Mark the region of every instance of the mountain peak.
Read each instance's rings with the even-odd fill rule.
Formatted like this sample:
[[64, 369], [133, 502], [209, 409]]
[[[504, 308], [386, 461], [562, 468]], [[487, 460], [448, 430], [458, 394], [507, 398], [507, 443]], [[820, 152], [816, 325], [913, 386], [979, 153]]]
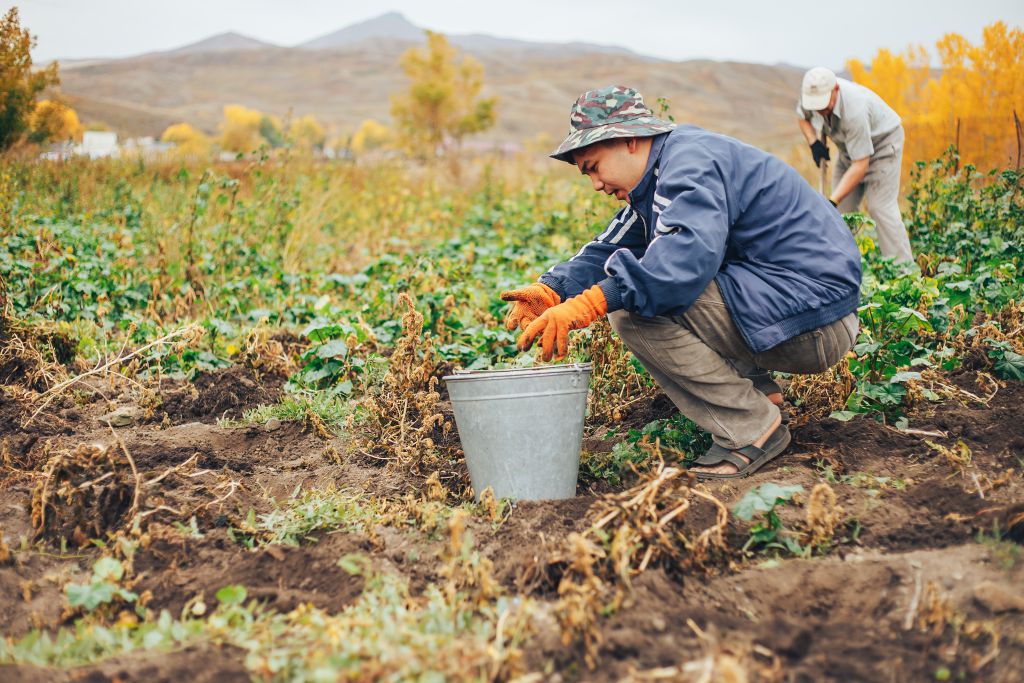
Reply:
[[233, 31], [227, 31], [169, 51], [174, 54], [199, 53], [257, 49], [275, 47], [273, 44], [250, 37]]
[[296, 46], [303, 49], [333, 49], [348, 46], [369, 39], [384, 39], [400, 41], [421, 41], [423, 37], [423, 30], [410, 22], [404, 15], [395, 11], [391, 11], [374, 18], [354, 24]]
[[382, 21], [397, 21], [412, 25], [401, 12], [395, 11], [389, 11], [373, 19], [368, 20], [361, 23], [372, 23]]

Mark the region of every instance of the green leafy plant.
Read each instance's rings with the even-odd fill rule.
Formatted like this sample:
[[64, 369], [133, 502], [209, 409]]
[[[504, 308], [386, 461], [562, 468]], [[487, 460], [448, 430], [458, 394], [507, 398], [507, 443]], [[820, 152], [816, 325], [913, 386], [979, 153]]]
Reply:
[[355, 378], [377, 375], [372, 370], [384, 366], [379, 356], [369, 358], [364, 355], [356, 355], [352, 351], [372, 338], [366, 325], [355, 325], [343, 320], [337, 322], [314, 321], [303, 330], [302, 335], [311, 342], [311, 346], [300, 358], [304, 364], [294, 381], [301, 386], [324, 389], [335, 395], [348, 395], [352, 393]]
[[[917, 263], [897, 263], [881, 257], [869, 235], [860, 230], [868, 223], [860, 213], [845, 216], [864, 253], [860, 336], [847, 366], [856, 383], [846, 396], [844, 409], [832, 411], [832, 417], [845, 421], [861, 413], [899, 424], [915, 401], [941, 399], [923, 380], [929, 370], [953, 370], [967, 360], [980, 369], [990, 367], [1004, 379], [1020, 379], [1024, 372], [1020, 350], [1006, 340], [991, 338], [991, 332], [1001, 333], [997, 317], [1015, 320], [1011, 304], [1024, 298], [1024, 220], [1024, 195], [1020, 191], [1022, 175], [1018, 170], [994, 171], [983, 176], [970, 166], [960, 167], [954, 151], [934, 162], [918, 164], [908, 196], [909, 208], [907, 222]], [[974, 348], [988, 361], [969, 358]], [[979, 339], [989, 336], [983, 348]]]
[[806, 551], [794, 535], [785, 528], [776, 510], [778, 506], [789, 503], [795, 495], [805, 492], [802, 485], [785, 486], [770, 482], [749, 490], [733, 507], [733, 513], [739, 518], [748, 522], [758, 520], [750, 529], [750, 535], [743, 547], [744, 552], [752, 548], [756, 550], [780, 549], [799, 556], [805, 555]]
[[364, 558], [344, 557], [345, 569], [365, 577], [366, 587], [356, 602], [335, 614], [308, 605], [285, 614], [270, 611], [249, 599], [245, 586], [227, 585], [215, 593], [219, 604], [205, 619], [187, 618], [173, 619], [165, 609], [156, 620], [106, 626], [82, 620], [53, 634], [37, 629], [19, 639], [0, 639], [0, 663], [27, 663], [39, 666], [77, 666], [137, 650], [168, 650], [202, 640], [234, 645], [246, 652], [245, 665], [255, 674], [281, 680], [401, 680], [508, 679], [522, 673], [520, 648], [529, 636], [528, 628], [534, 607], [531, 601], [457, 591], [456, 597], [432, 584], [413, 599], [408, 582], [391, 575], [374, 573]]
[[315, 531], [342, 529], [350, 531], [358, 531], [381, 517], [374, 502], [358, 495], [336, 490], [313, 490], [300, 493], [298, 487], [290, 498], [282, 504], [276, 504], [270, 512], [257, 516], [251, 509], [243, 522], [229, 532], [236, 541], [250, 547], [257, 545], [280, 544], [295, 546], [308, 539]]
[[908, 480], [880, 475], [875, 475], [864, 472], [853, 472], [848, 474], [836, 475], [832, 465], [819, 462], [819, 467], [822, 478], [830, 484], [842, 483], [858, 488], [864, 489], [867, 494], [872, 497], [879, 497], [885, 492], [906, 490], [908, 486]]
[[126, 589], [121, 584], [125, 573], [122, 561], [109, 557], [103, 557], [96, 561], [93, 566], [90, 582], [86, 584], [69, 583], [65, 585], [65, 592], [69, 605], [90, 612], [103, 605], [108, 605], [116, 602], [129, 603], [135, 602], [138, 598], [137, 594]]
[[621, 484], [625, 474], [633, 470], [640, 471], [647, 469], [650, 458], [649, 453], [634, 442], [624, 441], [615, 444], [610, 452], [603, 453], [589, 452], [585, 453], [581, 460], [581, 473], [592, 478], [603, 480], [616, 487]]
[[223, 587], [216, 592], [215, 596], [219, 603], [223, 605], [243, 605], [247, 596], [247, 591], [245, 587], [240, 585], [229, 585]]
[[[588, 453], [581, 462], [582, 471], [585, 475], [598, 479], [602, 479], [613, 485], [619, 485], [627, 473], [633, 471], [644, 471], [650, 468], [651, 447], [656, 443], [662, 451], [680, 456], [683, 462], [690, 462], [710, 447], [711, 436], [679, 412], [671, 417], [652, 421], [641, 428], [628, 430], [624, 440], [616, 443], [609, 453]], [[616, 436], [613, 431], [610, 436]]]
[[988, 355], [994, 362], [994, 370], [1001, 378], [1024, 381], [1024, 356], [1015, 351], [1009, 341], [986, 338], [985, 341], [990, 344], [992, 348]]
[[251, 424], [261, 425], [273, 418], [283, 421], [291, 421], [311, 423], [314, 428], [322, 427], [335, 434], [342, 433], [347, 418], [351, 412], [348, 402], [329, 391], [299, 391], [283, 397], [279, 403], [271, 405], [265, 405], [245, 411], [240, 420], [223, 420], [218, 423], [226, 427]]
[[108, 626], [84, 619], [78, 620], [72, 628], [63, 628], [53, 634], [45, 630], [33, 630], [19, 640], [0, 639], [0, 662], [31, 664], [37, 666], [50, 666], [71, 667], [86, 664], [135, 650], [164, 651], [177, 648], [205, 635], [205, 623], [198, 620], [174, 620], [165, 609], [155, 621], [132, 625], [119, 624]]

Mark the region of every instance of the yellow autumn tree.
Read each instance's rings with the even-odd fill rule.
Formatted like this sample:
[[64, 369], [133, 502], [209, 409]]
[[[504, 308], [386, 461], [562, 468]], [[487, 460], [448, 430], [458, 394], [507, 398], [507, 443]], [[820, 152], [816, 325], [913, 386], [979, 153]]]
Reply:
[[221, 134], [218, 141], [221, 148], [226, 151], [238, 153], [248, 153], [258, 148], [264, 142], [259, 130], [265, 115], [257, 111], [238, 105], [226, 105], [223, 110], [223, 117], [220, 127]]
[[36, 41], [26, 28], [22, 28], [17, 7], [11, 7], [0, 19], [0, 151], [5, 150], [21, 140], [29, 129], [31, 116], [36, 108], [36, 96], [48, 87], [59, 83], [58, 66], [56, 61], [41, 69], [34, 68], [31, 53]]
[[307, 150], [322, 148], [326, 139], [325, 129], [313, 115], [305, 115], [292, 121], [288, 131], [288, 137], [296, 147]]
[[368, 151], [385, 147], [391, 142], [392, 132], [387, 126], [373, 119], [365, 119], [353, 135], [349, 144], [351, 151], [355, 154], [362, 154]]
[[43, 100], [38, 102], [29, 120], [29, 129], [28, 140], [33, 143], [58, 142], [63, 142], [80, 140], [84, 129], [75, 110], [60, 101]]
[[179, 156], [190, 157], [200, 157], [209, 154], [211, 146], [211, 140], [200, 131], [187, 123], [178, 123], [170, 126], [163, 132], [160, 138], [162, 142], [169, 142], [175, 145], [174, 153]]
[[876, 92], [901, 115], [905, 127], [904, 168], [905, 173], [915, 161], [936, 158], [950, 145], [957, 145], [962, 160], [983, 169], [1017, 165], [1021, 132], [1017, 120], [1024, 119], [1024, 31], [997, 21], [983, 30], [981, 44], [974, 45], [960, 35], [951, 32], [935, 43], [939, 69], [930, 68], [932, 58], [924, 47], [911, 47], [899, 55], [882, 49], [868, 65], [852, 59], [846, 65], [853, 79]]
[[400, 65], [411, 81], [409, 89], [393, 97], [391, 111], [399, 144], [412, 153], [422, 158], [430, 158], [459, 147], [464, 136], [485, 130], [494, 124], [496, 98], [479, 97], [483, 87], [484, 73], [482, 65], [470, 56], [460, 56], [443, 35], [428, 31], [426, 48], [411, 48], [401, 56]]

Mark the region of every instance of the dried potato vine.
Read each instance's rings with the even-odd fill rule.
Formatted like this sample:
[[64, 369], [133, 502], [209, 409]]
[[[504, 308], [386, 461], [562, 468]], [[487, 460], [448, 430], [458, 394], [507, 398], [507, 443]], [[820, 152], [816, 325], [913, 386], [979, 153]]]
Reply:
[[[438, 364], [430, 334], [423, 335], [423, 317], [408, 294], [403, 293], [397, 298], [405, 310], [402, 319], [402, 335], [389, 359], [389, 367], [380, 384], [370, 389], [360, 405], [361, 451], [372, 459], [399, 466], [421, 474], [426, 467], [438, 471], [441, 479], [452, 481], [460, 477], [448, 467], [458, 454], [455, 439], [449, 439], [453, 426], [441, 410], [437, 376]], [[444, 441], [444, 453], [438, 449], [437, 437]]]
[[[559, 583], [559, 600], [556, 611], [563, 630], [563, 640], [567, 645], [573, 642], [582, 643], [586, 665], [593, 669], [601, 640], [597, 618], [603, 611], [616, 609], [628, 600], [633, 577], [654, 566], [660, 566], [680, 572], [702, 571], [728, 552], [725, 536], [730, 514], [724, 504], [702, 486], [694, 485], [693, 475], [681, 468], [666, 466], [658, 449], [655, 445], [653, 455], [660, 464], [631, 489], [604, 497], [594, 508], [594, 523], [582, 534], [570, 534], [560, 554], [568, 563]], [[687, 514], [697, 503], [709, 503], [714, 510], [714, 521], [696, 533], [687, 527]]]
[[820, 482], [812, 489], [805, 507], [806, 511], [806, 525], [810, 546], [822, 546], [831, 543], [837, 528], [843, 521], [843, 509], [837, 503], [837, 498], [834, 491], [828, 483]]

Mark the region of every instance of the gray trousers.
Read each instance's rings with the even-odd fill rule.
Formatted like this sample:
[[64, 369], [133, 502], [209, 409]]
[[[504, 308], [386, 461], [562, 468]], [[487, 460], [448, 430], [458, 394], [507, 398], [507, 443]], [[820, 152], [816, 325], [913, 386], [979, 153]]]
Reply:
[[646, 318], [621, 310], [608, 315], [611, 326], [682, 413], [712, 435], [716, 443], [731, 450], [749, 445], [765, 434], [779, 415], [779, 409], [764, 395], [779, 390], [765, 370], [810, 374], [822, 372], [838, 362], [854, 346], [859, 321], [855, 312], [841, 320], [798, 336], [759, 354], [752, 353], [734, 323], [716, 284], [713, 280], [689, 309], [681, 316]]
[[[904, 132], [902, 126], [887, 136], [876, 146], [864, 178], [840, 203], [838, 208], [841, 213], [849, 213], [858, 210], [862, 200], [866, 200], [868, 213], [875, 222], [879, 248], [883, 256], [894, 257], [898, 261], [907, 261], [913, 259], [907, 231], [902, 219], [898, 203]], [[833, 190], [852, 163], [845, 152], [840, 149], [833, 176]]]

